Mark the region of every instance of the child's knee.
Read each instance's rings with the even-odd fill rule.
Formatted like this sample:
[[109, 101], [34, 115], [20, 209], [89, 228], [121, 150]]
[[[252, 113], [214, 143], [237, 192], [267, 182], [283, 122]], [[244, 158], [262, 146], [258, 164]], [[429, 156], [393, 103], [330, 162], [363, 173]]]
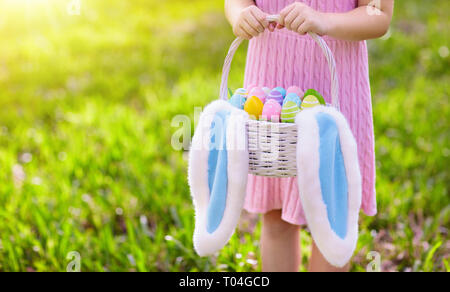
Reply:
[[281, 210], [276, 210], [265, 213], [263, 219], [263, 227], [265, 232], [270, 236], [276, 237], [285, 235], [293, 232], [297, 232], [299, 228], [298, 226], [289, 223], [285, 221], [281, 218]]

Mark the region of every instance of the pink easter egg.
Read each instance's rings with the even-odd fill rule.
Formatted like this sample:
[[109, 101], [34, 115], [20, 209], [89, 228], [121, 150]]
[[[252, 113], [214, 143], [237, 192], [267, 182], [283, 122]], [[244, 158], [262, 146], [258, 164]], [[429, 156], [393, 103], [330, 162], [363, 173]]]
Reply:
[[259, 98], [264, 104], [266, 100], [266, 93], [259, 87], [255, 87], [250, 91], [249, 96], [255, 96]]
[[263, 87], [262, 90], [267, 94], [265, 95], [269, 95], [271, 91], [271, 89], [267, 87]]
[[275, 100], [271, 99], [272, 100], [267, 100], [263, 108], [262, 115], [262, 119], [266, 121], [277, 122], [279, 122], [282, 108], [280, 104]]
[[255, 84], [249, 84], [246, 89], [248, 90], [249, 93], [253, 88], [257, 87], [257, 85]]
[[287, 91], [286, 95], [290, 93], [295, 93], [298, 97], [303, 98], [304, 94], [303, 90], [296, 86], [292, 86], [288, 88]]

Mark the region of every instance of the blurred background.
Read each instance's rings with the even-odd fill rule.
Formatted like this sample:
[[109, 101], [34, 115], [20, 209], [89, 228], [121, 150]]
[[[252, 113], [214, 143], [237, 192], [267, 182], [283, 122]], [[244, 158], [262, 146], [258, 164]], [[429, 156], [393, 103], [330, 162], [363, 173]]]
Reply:
[[[131, 1], [107, 0], [81, 1], [81, 8], [66, 6], [73, 0], [0, 0], [0, 271], [62, 271], [73, 268], [72, 260], [79, 260], [81, 271], [259, 271], [261, 267], [259, 250], [260, 222], [257, 215], [243, 214], [238, 230], [230, 242], [217, 256], [202, 259], [194, 253], [192, 245], [194, 215], [187, 182], [185, 153], [171, 148], [171, 136], [179, 128], [171, 126], [172, 117], [181, 113], [193, 118], [195, 107], [201, 107], [218, 97], [221, 68], [227, 50], [234, 37], [223, 13], [223, 0], [135, 0]], [[450, 157], [449, 128], [450, 0], [409, 1], [396, 1], [395, 17], [389, 33], [380, 40], [369, 41], [371, 82], [373, 95], [376, 142], [378, 213], [376, 217], [362, 216], [360, 238], [351, 271], [366, 271], [368, 251], [380, 252], [383, 271], [450, 271], [450, 218], [449, 173]], [[230, 88], [242, 87], [246, 49], [241, 48], [233, 62]], [[303, 271], [309, 255], [311, 239], [307, 231], [302, 231]]]

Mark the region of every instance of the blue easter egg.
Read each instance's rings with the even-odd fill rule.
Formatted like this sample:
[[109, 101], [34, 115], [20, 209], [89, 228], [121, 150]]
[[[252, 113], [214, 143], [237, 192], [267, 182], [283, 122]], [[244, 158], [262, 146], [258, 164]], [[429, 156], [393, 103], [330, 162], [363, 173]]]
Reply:
[[244, 109], [244, 105], [246, 101], [246, 98], [242, 95], [238, 94], [234, 94], [229, 100], [230, 104], [231, 104], [235, 107], [240, 109]]
[[236, 90], [235, 93], [235, 94], [239, 94], [245, 97], [246, 99], [248, 95], [248, 91], [244, 88], [240, 88]]
[[295, 93], [290, 93], [288, 94], [287, 94], [283, 102], [283, 106], [287, 101], [292, 101], [296, 103], [299, 108], [301, 104], [301, 100], [299, 96]]
[[277, 87], [272, 90], [276, 90], [278, 91], [282, 94], [283, 98], [286, 96], [286, 90], [282, 87]]

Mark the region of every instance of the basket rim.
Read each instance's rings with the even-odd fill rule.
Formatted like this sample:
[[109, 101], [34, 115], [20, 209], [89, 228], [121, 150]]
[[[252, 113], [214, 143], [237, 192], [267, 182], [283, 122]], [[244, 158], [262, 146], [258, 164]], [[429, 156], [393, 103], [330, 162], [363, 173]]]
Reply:
[[297, 128], [296, 123], [289, 123], [277, 122], [273, 122], [261, 120], [256, 120], [250, 119], [246, 121], [246, 123], [247, 125], [252, 124], [257, 124], [270, 126], [274, 126], [274, 125], [285, 128]]

